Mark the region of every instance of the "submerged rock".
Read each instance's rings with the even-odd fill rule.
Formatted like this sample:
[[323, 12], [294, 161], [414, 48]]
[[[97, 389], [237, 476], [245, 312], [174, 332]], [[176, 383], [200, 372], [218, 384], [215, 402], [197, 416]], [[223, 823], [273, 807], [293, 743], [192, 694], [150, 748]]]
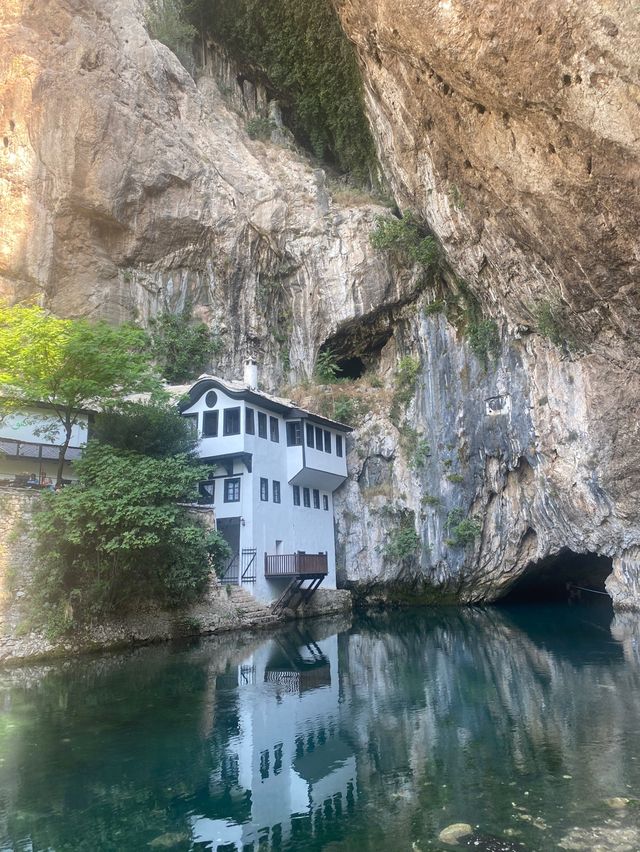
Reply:
[[630, 799], [623, 797], [612, 797], [604, 800], [605, 804], [614, 809], [625, 809], [630, 802]]
[[640, 829], [633, 827], [626, 828], [611, 826], [599, 826], [588, 828], [574, 827], [558, 844], [560, 848], [568, 850], [579, 850], [579, 852], [636, 852], [640, 847]]
[[464, 823], [456, 823], [448, 826], [439, 833], [438, 838], [441, 842], [451, 845], [456, 845], [459, 839], [467, 835], [471, 834], [473, 830], [471, 825]]

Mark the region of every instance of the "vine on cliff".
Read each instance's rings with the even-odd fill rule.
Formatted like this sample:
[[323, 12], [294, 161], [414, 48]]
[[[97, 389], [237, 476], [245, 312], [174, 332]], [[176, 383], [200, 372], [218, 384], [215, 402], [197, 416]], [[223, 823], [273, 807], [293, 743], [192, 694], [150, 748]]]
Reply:
[[329, 0], [270, 0], [193, 0], [185, 6], [193, 23], [209, 32], [227, 47], [255, 77], [265, 74], [283, 104], [285, 120], [300, 143], [312, 150], [317, 157], [333, 164], [356, 179], [366, 183], [376, 171], [375, 150], [364, 110], [361, 81], [354, 54]]

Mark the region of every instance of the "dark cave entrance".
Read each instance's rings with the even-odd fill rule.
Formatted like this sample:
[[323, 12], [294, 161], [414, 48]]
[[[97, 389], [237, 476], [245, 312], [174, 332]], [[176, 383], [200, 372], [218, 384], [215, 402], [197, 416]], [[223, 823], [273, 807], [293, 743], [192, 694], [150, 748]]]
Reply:
[[337, 367], [336, 378], [344, 378], [352, 380], [356, 380], [362, 377], [366, 371], [366, 366], [363, 360], [357, 356], [341, 358], [337, 360]]
[[506, 605], [522, 603], [561, 602], [611, 606], [611, 598], [606, 594], [605, 581], [612, 570], [612, 558], [592, 553], [578, 554], [568, 549], [564, 549], [557, 554], [529, 565], [521, 576], [497, 603]]

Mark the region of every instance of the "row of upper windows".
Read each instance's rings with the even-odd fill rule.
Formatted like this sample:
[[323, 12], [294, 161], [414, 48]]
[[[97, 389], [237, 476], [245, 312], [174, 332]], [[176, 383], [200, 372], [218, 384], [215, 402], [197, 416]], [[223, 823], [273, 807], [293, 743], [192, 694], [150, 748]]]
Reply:
[[[320, 495], [320, 491], [317, 489], [311, 489], [304, 487], [302, 489], [303, 507], [311, 508], [311, 496], [313, 496], [313, 508], [320, 509], [320, 496], [322, 496], [323, 509], [328, 512], [329, 508], [329, 501], [327, 493]], [[294, 484], [293, 489], [293, 502], [294, 506], [300, 506], [300, 487]]]
[[[261, 412], [248, 407], [245, 410], [245, 434], [256, 435], [256, 413], [258, 436], [279, 443], [279, 419]], [[332, 439], [331, 432], [307, 422], [306, 427], [306, 446], [328, 453], [332, 453]], [[222, 436], [230, 436], [241, 434], [241, 407], [223, 409], [223, 421]], [[202, 437], [218, 437], [219, 429], [219, 410], [203, 412], [202, 429]], [[287, 446], [302, 446], [302, 421], [286, 422]], [[335, 447], [337, 456], [343, 457], [343, 439], [341, 435], [335, 435]], [[192, 422], [197, 432], [198, 414], [183, 415]]]
[[[320, 503], [322, 497], [322, 507], [325, 511], [329, 511], [329, 499], [327, 494], [320, 494], [319, 489], [311, 489], [302, 487], [302, 506], [311, 508], [313, 498], [313, 508], [320, 509]], [[240, 478], [235, 477], [224, 480], [224, 493], [223, 498], [225, 503], [240, 502]], [[269, 479], [260, 477], [260, 499], [264, 502], [269, 501]], [[273, 480], [271, 490], [273, 503], [281, 503], [281, 485], [279, 481]], [[215, 483], [212, 479], [200, 484], [206, 488], [206, 494], [213, 503], [215, 495]], [[294, 506], [301, 506], [301, 488], [297, 485], [292, 486]]]

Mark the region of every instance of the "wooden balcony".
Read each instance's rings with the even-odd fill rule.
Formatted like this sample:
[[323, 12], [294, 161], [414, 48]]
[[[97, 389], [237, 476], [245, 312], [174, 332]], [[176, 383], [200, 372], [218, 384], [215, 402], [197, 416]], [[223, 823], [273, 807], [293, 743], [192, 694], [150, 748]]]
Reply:
[[326, 553], [309, 554], [302, 552], [293, 554], [265, 555], [265, 577], [269, 578], [284, 577], [325, 577], [328, 572], [328, 562]]

